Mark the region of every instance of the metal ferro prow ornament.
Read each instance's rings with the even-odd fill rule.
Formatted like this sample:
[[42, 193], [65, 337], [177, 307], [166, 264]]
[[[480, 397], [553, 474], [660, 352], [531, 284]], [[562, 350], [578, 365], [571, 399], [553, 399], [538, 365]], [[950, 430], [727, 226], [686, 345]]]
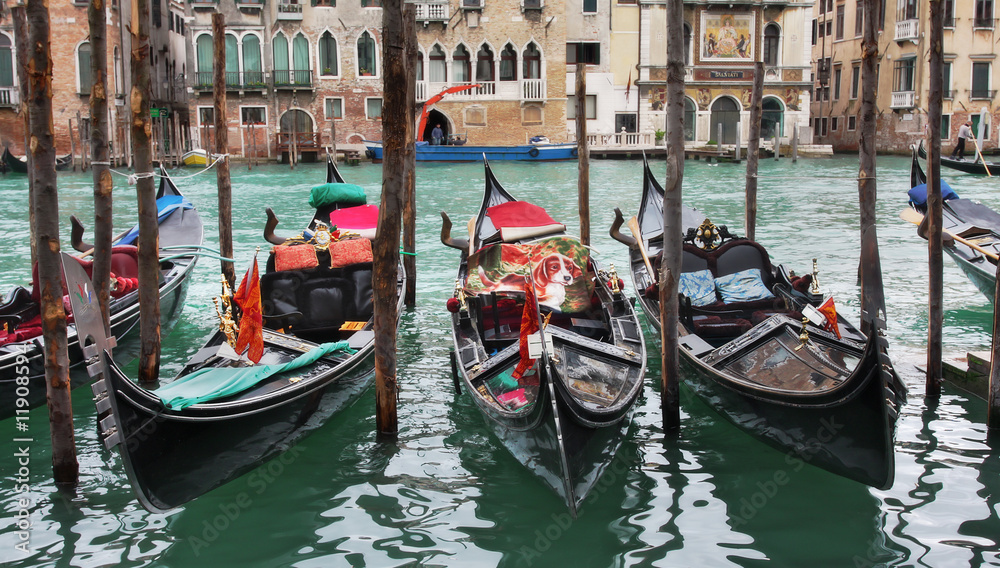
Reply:
[[812, 277], [812, 281], [810, 291], [813, 294], [820, 294], [820, 289], [818, 279], [818, 259], [814, 257], [813, 261]]
[[707, 251], [711, 251], [718, 247], [718, 243], [721, 239], [718, 227], [711, 222], [707, 217], [697, 229], [695, 235], [697, 240], [701, 242], [700, 248]]

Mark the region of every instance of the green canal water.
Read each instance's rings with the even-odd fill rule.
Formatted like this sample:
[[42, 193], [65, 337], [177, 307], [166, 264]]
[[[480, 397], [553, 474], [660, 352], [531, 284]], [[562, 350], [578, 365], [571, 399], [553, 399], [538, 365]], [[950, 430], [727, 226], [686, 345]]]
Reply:
[[[877, 491], [802, 464], [742, 434], [683, 388], [681, 435], [664, 435], [659, 419], [659, 358], [649, 359], [646, 388], [626, 442], [576, 520], [567, 516], [564, 504], [502, 449], [467, 396], [454, 393], [448, 360], [450, 336], [445, 302], [452, 292], [458, 253], [439, 244], [440, 210], [446, 210], [460, 227], [479, 207], [483, 184], [482, 165], [421, 165], [418, 169], [418, 306], [404, 315], [399, 339], [399, 438], [392, 444], [375, 440], [373, 391], [278, 459], [170, 514], [147, 514], [132, 496], [119, 457], [103, 450], [97, 440], [89, 388], [76, 389], [73, 398], [81, 477], [75, 495], [58, 491], [52, 482], [46, 409], [31, 412], [29, 432], [17, 432], [12, 420], [0, 422], [0, 562], [12, 566], [166, 566], [171, 567], [320, 566], [969, 566], [1000, 565], [1000, 444], [986, 442], [986, 403], [948, 386], [937, 405], [924, 403], [918, 367], [926, 359], [926, 245], [897, 214], [906, 205], [908, 159], [882, 156], [879, 160], [879, 232], [888, 309], [890, 352], [911, 390], [896, 433], [896, 481], [888, 491]], [[818, 256], [821, 287], [833, 294], [839, 310], [857, 323], [859, 239], [856, 155], [835, 158], [761, 163], [757, 236], [776, 260], [805, 273]], [[233, 167], [233, 214], [239, 274], [263, 240], [264, 206], [273, 207], [287, 234], [312, 216], [307, 203], [310, 186], [324, 181], [324, 165], [241, 167]], [[603, 261], [626, 267], [626, 250], [607, 236], [615, 205], [631, 216], [637, 209], [642, 171], [640, 162], [596, 161], [590, 170], [594, 244]], [[946, 257], [944, 351], [950, 359], [989, 347], [993, 308]], [[576, 164], [496, 164], [496, 175], [516, 197], [541, 204], [576, 231]], [[684, 200], [715, 221], [741, 233], [745, 166], [688, 161], [685, 170]], [[206, 259], [198, 264], [182, 318], [163, 342], [162, 375], [172, 376], [215, 326], [211, 297], [215, 292], [220, 263]], [[0, 291], [28, 280], [27, 182], [23, 175], [0, 176], [2, 243]], [[70, 213], [92, 224], [90, 173], [59, 173], [61, 222], [67, 243]], [[208, 244], [217, 243], [215, 173], [178, 180], [178, 184], [204, 216]], [[958, 193], [1000, 209], [1000, 181], [945, 172]], [[380, 192], [380, 166], [342, 167], [347, 180], [362, 185], [373, 203]], [[134, 222], [135, 191], [116, 177], [116, 229]], [[22, 492], [17, 454], [28, 448], [27, 494]], [[19, 522], [29, 523], [27, 553], [19, 551]], [[26, 494], [28, 518], [17, 517]], [[659, 352], [647, 329], [647, 350]]]

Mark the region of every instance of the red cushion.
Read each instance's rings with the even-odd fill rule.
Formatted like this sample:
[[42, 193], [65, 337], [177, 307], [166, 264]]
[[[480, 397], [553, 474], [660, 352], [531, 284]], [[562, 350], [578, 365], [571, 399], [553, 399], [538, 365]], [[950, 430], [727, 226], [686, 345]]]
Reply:
[[354, 264], [372, 262], [373, 256], [371, 245], [371, 241], [366, 238], [358, 238], [339, 241], [330, 244], [329, 251], [331, 258], [330, 268], [337, 268], [347, 266]]
[[297, 270], [317, 267], [319, 263], [315, 247], [307, 244], [302, 245], [280, 246], [274, 247], [275, 257], [275, 270], [279, 271], [292, 270]]

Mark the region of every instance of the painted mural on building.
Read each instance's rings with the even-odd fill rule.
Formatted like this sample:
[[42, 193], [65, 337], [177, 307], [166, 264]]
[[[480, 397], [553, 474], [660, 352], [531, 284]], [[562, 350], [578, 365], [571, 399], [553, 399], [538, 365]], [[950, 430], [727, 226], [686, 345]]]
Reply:
[[702, 34], [702, 60], [753, 61], [753, 14], [711, 13], [703, 12], [701, 26]]

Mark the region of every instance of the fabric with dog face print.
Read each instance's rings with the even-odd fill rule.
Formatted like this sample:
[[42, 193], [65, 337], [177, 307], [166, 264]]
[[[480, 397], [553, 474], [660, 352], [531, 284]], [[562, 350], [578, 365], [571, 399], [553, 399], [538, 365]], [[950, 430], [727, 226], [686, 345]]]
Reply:
[[538, 304], [560, 312], [577, 313], [590, 308], [594, 282], [585, 273], [590, 253], [578, 240], [567, 237], [555, 237], [528, 244], [496, 244], [483, 247], [469, 259], [470, 275], [465, 284], [465, 293], [471, 295], [493, 292], [524, 292], [527, 280], [534, 282]]

